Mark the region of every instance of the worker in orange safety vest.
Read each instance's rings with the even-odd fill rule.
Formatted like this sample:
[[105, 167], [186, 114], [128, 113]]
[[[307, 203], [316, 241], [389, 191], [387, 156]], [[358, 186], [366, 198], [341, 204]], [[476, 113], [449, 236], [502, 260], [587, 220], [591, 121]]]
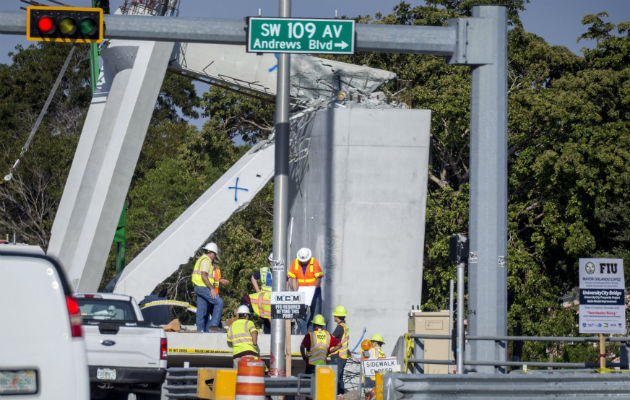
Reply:
[[297, 291], [299, 287], [314, 286], [315, 290], [306, 318], [299, 318], [296, 320], [298, 329], [298, 334], [305, 334], [307, 330], [307, 321], [315, 315], [321, 314], [321, 281], [324, 275], [317, 259], [312, 256], [312, 251], [308, 248], [302, 248], [298, 250], [296, 258], [292, 263], [287, 273], [288, 279], [287, 288], [290, 284], [293, 291]]
[[251, 307], [255, 315], [257, 315], [263, 318], [263, 323], [264, 327], [263, 329], [264, 333], [270, 333], [271, 307], [271, 292], [262, 291], [257, 293], [249, 294], [249, 301], [248, 303]]

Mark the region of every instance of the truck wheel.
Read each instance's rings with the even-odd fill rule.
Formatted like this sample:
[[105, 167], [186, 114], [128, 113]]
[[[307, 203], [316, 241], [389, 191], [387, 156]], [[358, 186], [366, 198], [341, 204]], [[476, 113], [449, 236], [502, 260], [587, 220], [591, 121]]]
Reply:
[[129, 393], [125, 392], [114, 391], [110, 391], [104, 398], [106, 400], [127, 400], [129, 396]]
[[152, 391], [156, 391], [156, 393], [135, 393], [136, 397], [137, 400], [160, 400], [161, 398], [161, 390], [162, 384], [156, 384], [154, 385], [148, 385], [147, 389]]
[[127, 400], [128, 397], [128, 393], [126, 393], [109, 389], [110, 390], [104, 389], [100, 389], [95, 385], [91, 385], [90, 398], [92, 400]]

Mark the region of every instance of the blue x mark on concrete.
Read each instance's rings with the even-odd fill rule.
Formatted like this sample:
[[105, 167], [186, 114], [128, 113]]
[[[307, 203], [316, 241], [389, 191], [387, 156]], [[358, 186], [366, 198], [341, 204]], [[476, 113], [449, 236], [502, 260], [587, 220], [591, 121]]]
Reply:
[[[276, 63], [277, 64], [272, 67], [268, 69], [268, 72], [273, 72], [276, 68], [277, 70], [278, 64]], [[278, 57], [277, 53], [274, 53], [274, 57], [275, 57], [277, 61]]]
[[228, 187], [229, 190], [232, 190], [232, 188], [235, 192], [234, 201], [237, 202], [238, 202], [237, 196], [238, 192], [238, 190], [246, 191], [247, 193], [248, 189], [246, 188], [238, 187], [239, 177], [237, 177], [236, 180], [235, 185], [233, 186]]

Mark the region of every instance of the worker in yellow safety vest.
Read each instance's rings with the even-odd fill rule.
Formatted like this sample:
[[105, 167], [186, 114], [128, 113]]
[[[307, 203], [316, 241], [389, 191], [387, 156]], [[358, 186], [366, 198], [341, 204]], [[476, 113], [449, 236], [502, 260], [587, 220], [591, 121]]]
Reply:
[[[262, 291], [267, 292], [272, 292], [272, 274], [273, 256], [273, 252], [268, 255], [269, 266], [264, 266], [254, 272], [251, 277], [251, 281], [257, 293]], [[257, 284], [260, 279], [260, 286]]]
[[337, 390], [338, 394], [344, 394], [345, 390], [343, 378], [344, 369], [350, 354], [348, 349], [349, 341], [349, 329], [345, 321], [347, 315], [347, 311], [344, 306], [341, 305], [336, 307], [332, 314], [337, 325], [332, 334], [332, 336], [338, 339], [341, 343], [340, 348], [331, 354], [331, 361], [337, 365]]
[[[374, 334], [370, 340], [370, 348], [366, 350], [364, 349], [362, 356], [362, 361], [369, 359], [381, 359], [387, 357], [385, 353], [382, 349], [382, 345], [385, 343], [383, 337], [379, 334]], [[369, 377], [365, 380], [366, 400], [371, 400], [376, 395], [375, 388], [375, 377]]]
[[339, 349], [341, 345], [340, 341], [331, 335], [325, 328], [325, 319], [321, 314], [317, 314], [312, 320], [314, 330], [306, 334], [301, 342], [300, 351], [303, 359], [306, 363], [305, 374], [314, 374], [316, 365], [326, 365], [327, 358], [330, 353]]
[[[218, 246], [213, 241], [204, 246], [205, 253], [196, 261], [191, 278], [197, 298], [197, 303], [196, 320], [197, 330], [201, 332], [226, 332], [220, 325], [223, 306], [223, 301], [219, 294], [219, 284], [228, 284], [229, 281], [221, 278], [221, 274], [220, 267], [215, 263], [218, 253]], [[209, 313], [213, 315], [209, 319]]]
[[228, 346], [232, 347], [233, 357], [233, 366], [236, 370], [238, 367], [238, 363], [242, 357], [249, 356], [258, 356], [259, 354], [257, 341], [258, 337], [258, 330], [252, 321], [249, 320], [250, 309], [245, 305], [240, 305], [237, 310], [238, 319], [231, 324], [227, 331], [227, 342]]

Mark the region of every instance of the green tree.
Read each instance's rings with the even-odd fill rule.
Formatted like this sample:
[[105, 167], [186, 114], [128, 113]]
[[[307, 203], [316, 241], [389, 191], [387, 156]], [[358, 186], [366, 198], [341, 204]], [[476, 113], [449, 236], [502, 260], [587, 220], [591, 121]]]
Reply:
[[[15, 233], [18, 241], [39, 245], [46, 248], [54, 215], [63, 189], [87, 106], [91, 98], [88, 77], [87, 46], [77, 46], [68, 68], [42, 122], [27, 152], [22, 155], [18, 168], [14, 171], [12, 180], [0, 183], [0, 211], [4, 217], [0, 219], [0, 233]], [[16, 52], [12, 54], [12, 65], [0, 64], [0, 170], [4, 176], [18, 158], [50, 90], [70, 50], [68, 46], [46, 43], [26, 48], [16, 46]]]

